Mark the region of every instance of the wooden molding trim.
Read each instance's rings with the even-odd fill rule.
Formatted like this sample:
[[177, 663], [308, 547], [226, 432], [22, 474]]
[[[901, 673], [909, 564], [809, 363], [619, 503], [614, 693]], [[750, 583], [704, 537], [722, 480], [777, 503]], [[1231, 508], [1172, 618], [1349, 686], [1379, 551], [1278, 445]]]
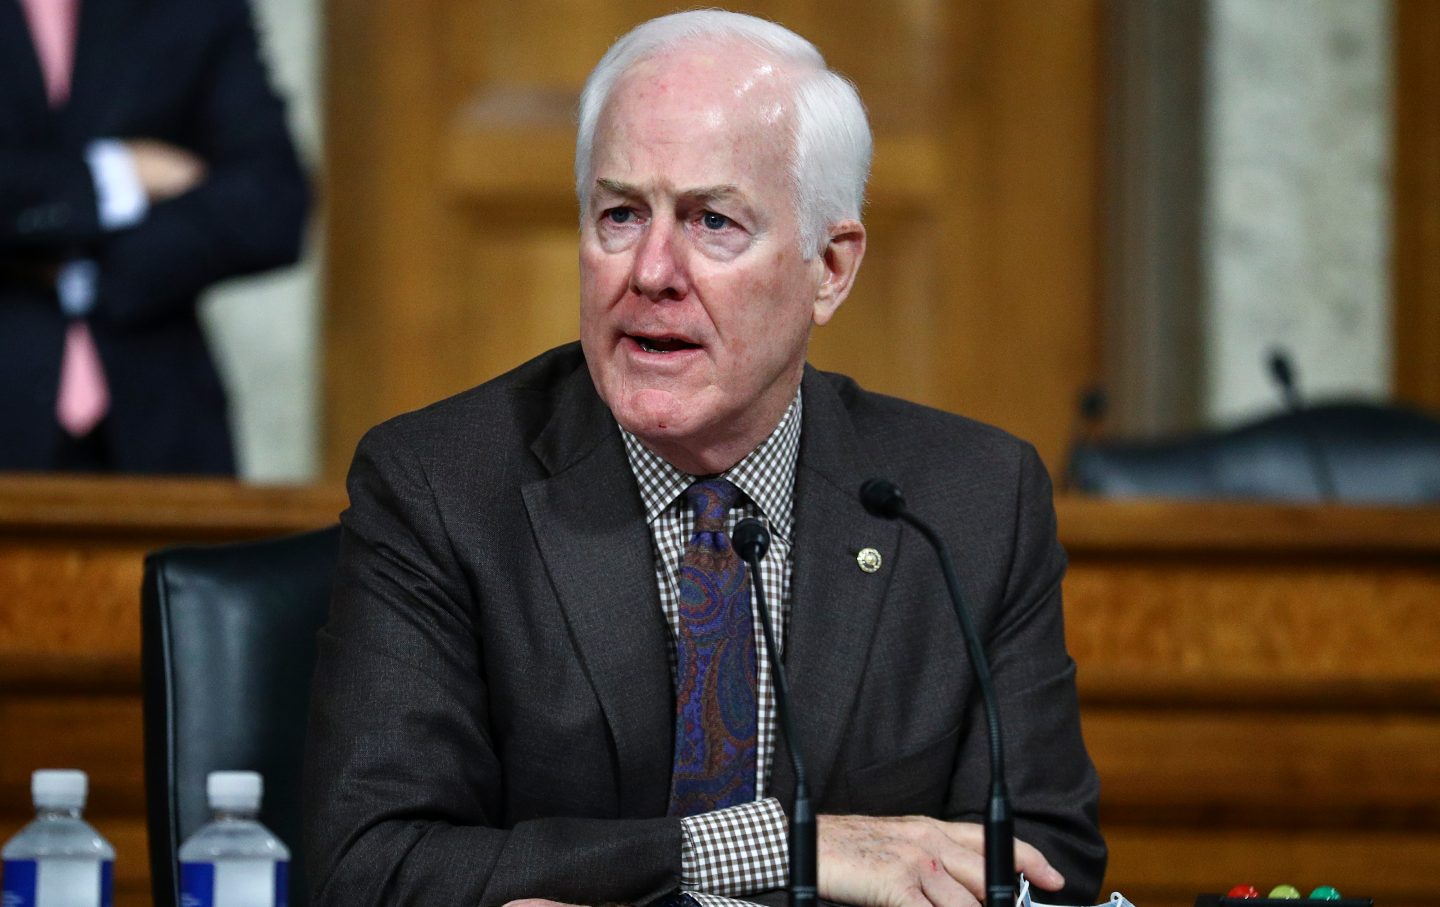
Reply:
[[339, 485], [291, 486], [247, 485], [237, 481], [216, 479], [0, 474], [0, 536], [91, 534], [100, 531], [107, 535], [181, 536], [199, 541], [275, 535], [318, 528], [335, 522], [347, 499]]
[[1071, 553], [1122, 554], [1281, 554], [1384, 555], [1402, 558], [1419, 557], [1434, 561], [1440, 557], [1440, 510], [1430, 507], [1313, 506], [1260, 503], [1224, 503], [1169, 500], [1110, 500], [1067, 494], [1056, 499], [1060, 540]]

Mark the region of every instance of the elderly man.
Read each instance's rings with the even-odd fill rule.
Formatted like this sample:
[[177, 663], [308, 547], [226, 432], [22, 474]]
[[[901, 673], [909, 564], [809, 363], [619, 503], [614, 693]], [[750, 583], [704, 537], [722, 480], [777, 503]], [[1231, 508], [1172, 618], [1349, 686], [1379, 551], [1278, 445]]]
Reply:
[[[1019, 869], [1063, 899], [1090, 899], [1098, 888], [1106, 854], [1095, 824], [1097, 782], [1080, 735], [1072, 665], [1064, 646], [1057, 543], [1048, 481], [1033, 449], [993, 428], [868, 392], [804, 364], [811, 327], [828, 322], [850, 290], [866, 246], [860, 215], [871, 135], [856, 93], [803, 38], [765, 20], [708, 10], [654, 19], [619, 40], [591, 75], [582, 97], [576, 169], [581, 213], [581, 343], [554, 350], [483, 386], [374, 429], [356, 452], [333, 617], [321, 638], [311, 734], [307, 846], [318, 904], [501, 904], [516, 898], [648, 903], [679, 892], [702, 902], [725, 896], [777, 902], [786, 877], [785, 816], [794, 788], [749, 588], [761, 579], [772, 604], [819, 816], [820, 896], [834, 902], [877, 906], [974, 904], [984, 893], [980, 826], [988, 772], [981, 708], [934, 557], [917, 538], [866, 514], [856, 497], [863, 479], [882, 471], [905, 487], [963, 555], [962, 579], [987, 642], [1008, 730]], [[725, 531], [746, 514], [765, 518], [775, 538], [759, 579], [737, 564]]]

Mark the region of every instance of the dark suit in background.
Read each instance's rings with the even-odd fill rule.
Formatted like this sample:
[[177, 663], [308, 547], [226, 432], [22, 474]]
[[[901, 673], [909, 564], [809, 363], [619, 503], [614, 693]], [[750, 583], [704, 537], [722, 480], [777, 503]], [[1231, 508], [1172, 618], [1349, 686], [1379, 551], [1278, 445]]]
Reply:
[[[675, 706], [666, 653], [674, 646], [658, 601], [650, 536], [617, 426], [596, 392], [577, 344], [548, 353], [487, 385], [378, 427], [361, 443], [351, 474], [334, 611], [321, 637], [307, 763], [307, 850], [317, 905], [499, 904], [516, 897], [548, 897], [580, 903], [647, 900], [679, 886], [681, 820], [667, 817]], [[1060, 585], [1065, 558], [1056, 541], [1050, 484], [1033, 449], [994, 428], [862, 390], [848, 379], [807, 369], [795, 496], [793, 608], [785, 654], [799, 733], [818, 812], [980, 819], [988, 784], [987, 736], [970, 664], [933, 554], [916, 534], [866, 514], [856, 496], [862, 480], [880, 473], [895, 479], [956, 552], [962, 584], [988, 646], [1004, 721], [1017, 836], [1040, 848], [1069, 881], [1055, 903], [1090, 902], [1100, 885], [1106, 854], [1096, 826], [1097, 779], [1081, 740], [1072, 663], [1064, 646]], [[770, 792], [789, 807], [795, 779], [780, 739]], [[885, 562], [874, 575], [860, 571], [855, 556], [864, 546], [878, 548]]]
[[[81, 0], [69, 102], [53, 111], [47, 102], [39, 65], [18, 0], [0, 0], [0, 469], [50, 469], [60, 436], [54, 410], [66, 324], [53, 285], [53, 268], [69, 258], [87, 258], [99, 265], [96, 304], [89, 321], [110, 388], [111, 410], [99, 429], [113, 469], [130, 472], [232, 472], [233, 458], [224, 394], [196, 318], [196, 296], [215, 281], [291, 263], [298, 255], [307, 204], [307, 187], [284, 121], [282, 103], [268, 86], [246, 0]], [[96, 189], [83, 153], [92, 139], [156, 138], [191, 151], [208, 166], [203, 184], [178, 198], [153, 204], [139, 225], [112, 233], [100, 229]]]

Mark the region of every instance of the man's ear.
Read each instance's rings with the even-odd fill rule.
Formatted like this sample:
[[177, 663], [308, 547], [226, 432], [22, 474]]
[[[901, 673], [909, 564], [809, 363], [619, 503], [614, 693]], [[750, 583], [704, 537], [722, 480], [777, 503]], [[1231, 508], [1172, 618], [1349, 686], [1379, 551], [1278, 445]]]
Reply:
[[824, 271], [814, 304], [812, 317], [815, 325], [822, 326], [829, 321], [849, 293], [864, 255], [866, 244], [866, 230], [860, 222], [853, 220], [845, 220], [832, 225], [829, 230], [828, 242], [819, 255]]

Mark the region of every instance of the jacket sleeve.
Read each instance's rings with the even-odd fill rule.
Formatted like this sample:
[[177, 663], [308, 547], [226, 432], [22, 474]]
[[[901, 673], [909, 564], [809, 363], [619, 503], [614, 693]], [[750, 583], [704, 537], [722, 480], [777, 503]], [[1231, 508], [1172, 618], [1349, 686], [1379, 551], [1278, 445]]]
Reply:
[[499, 904], [518, 897], [542, 897], [577, 903], [612, 901], [646, 903], [678, 887], [682, 830], [679, 819], [608, 820], [553, 817], [505, 825], [505, 781], [494, 742], [485, 675], [485, 641], [475, 632], [477, 608], [434, 503], [422, 466], [384, 426], [363, 440], [348, 480], [351, 505], [342, 518], [343, 536], [332, 615], [320, 638], [306, 760], [306, 850], [316, 905]]
[[[1013, 554], [1000, 607], [980, 630], [985, 634], [1002, 725], [1007, 776], [1017, 837], [1037, 847], [1068, 881], [1060, 895], [1045, 894], [1044, 900], [1054, 903], [1093, 903], [1102, 883], [1108, 855], [1097, 820], [1099, 780], [1082, 738], [1075, 666], [1065, 644], [1061, 585], [1067, 560], [1058, 541], [1050, 480], [1034, 448], [1023, 446], [1015, 497]], [[983, 706], [977, 701], [967, 723], [978, 731], [966, 735], [951, 796], [952, 805], [986, 803], [989, 777], [988, 735], [984, 730]], [[980, 822], [978, 815], [951, 816]]]
[[271, 89], [260, 59], [248, 4], [226, 0], [210, 42], [204, 70], [199, 74], [191, 149], [207, 164], [206, 178], [197, 188], [176, 198], [154, 204], [138, 226], [106, 236], [98, 248], [100, 275], [98, 318], [121, 324], [142, 322], [190, 304], [200, 291], [223, 278], [261, 271], [294, 262], [298, 258], [308, 207], [308, 189], [284, 117], [284, 105]]
[[100, 235], [95, 184], [89, 167], [81, 153], [62, 154], [26, 147], [0, 146], [0, 253], [40, 254], [46, 257], [58, 257], [73, 248], [93, 242]]
[[[153, 205], [147, 218], [136, 227], [111, 233], [101, 228], [94, 178], [81, 149], [66, 150], [10, 144], [0, 148], [0, 256], [52, 260], [72, 256], [95, 258], [101, 262], [101, 316], [119, 322], [142, 320], [190, 302], [199, 291], [217, 280], [291, 263], [298, 257], [308, 204], [308, 188], [285, 123], [283, 104], [270, 88], [261, 61], [248, 5], [242, 0], [223, 0], [216, 4], [214, 25], [195, 39], [207, 41], [202, 71], [177, 76], [194, 81], [194, 109], [173, 112], [183, 138], [167, 137], [199, 155], [208, 167], [206, 181], [189, 194]], [[113, 139], [145, 137], [118, 135]]]

